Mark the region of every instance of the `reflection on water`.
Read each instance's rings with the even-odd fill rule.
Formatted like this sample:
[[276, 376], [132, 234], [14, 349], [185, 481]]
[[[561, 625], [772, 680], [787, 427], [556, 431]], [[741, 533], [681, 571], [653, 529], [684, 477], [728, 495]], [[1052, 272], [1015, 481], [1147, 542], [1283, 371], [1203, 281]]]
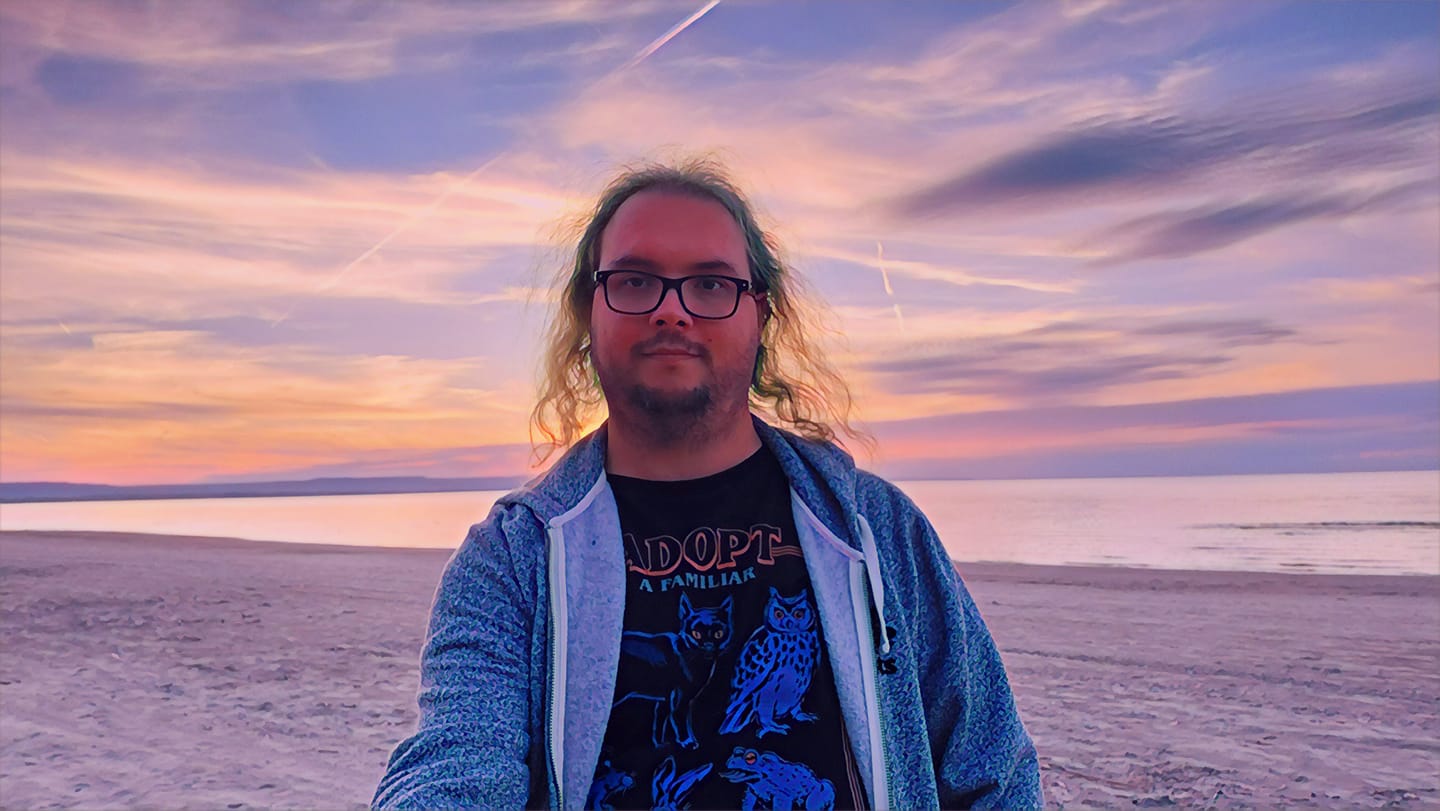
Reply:
[[1440, 471], [1374, 473], [907, 483], [901, 486], [931, 517], [953, 557], [962, 560], [995, 560], [1034, 563], [1106, 564], [1191, 569], [1429, 574], [1440, 574]]
[[[951, 556], [959, 560], [1320, 573], [1440, 574], [1440, 472], [1425, 472], [1166, 478], [906, 482], [899, 485], [929, 516]], [[484, 518], [500, 492], [464, 492], [385, 495], [0, 504], [0, 529], [60, 529], [221, 536], [266, 540], [377, 546], [454, 547], [469, 525]]]
[[482, 520], [502, 491], [471, 491], [467, 492], [398, 494], [50, 503], [0, 505], [0, 529], [55, 529], [134, 532], [229, 537], [259, 540], [370, 546], [436, 548], [459, 546], [469, 525]]

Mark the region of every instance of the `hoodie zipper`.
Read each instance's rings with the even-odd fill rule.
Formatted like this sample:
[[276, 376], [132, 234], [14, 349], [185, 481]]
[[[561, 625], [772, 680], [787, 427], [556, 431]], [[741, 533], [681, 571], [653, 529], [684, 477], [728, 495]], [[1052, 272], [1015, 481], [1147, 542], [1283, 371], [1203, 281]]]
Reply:
[[860, 561], [852, 561], [850, 573], [852, 603], [860, 639], [868, 641], [862, 680], [866, 696], [867, 717], [871, 747], [871, 762], [872, 791], [878, 801], [873, 804], [878, 808], [892, 809], [896, 807], [891, 786], [889, 760], [887, 753], [884, 719], [880, 711], [879, 694], [879, 669], [877, 659], [877, 645], [872, 620], [870, 590], [865, 564]]
[[545, 523], [549, 546], [548, 575], [550, 612], [548, 634], [550, 646], [550, 664], [547, 678], [548, 702], [545, 734], [550, 770], [550, 786], [554, 809], [564, 809], [564, 760], [566, 691], [568, 668], [568, 607], [564, 527], [572, 518], [585, 511], [599, 494], [605, 491], [607, 485], [603, 470], [584, 497], [573, 507]]
[[549, 621], [547, 630], [550, 660], [547, 676], [547, 689], [546, 746], [550, 770], [549, 781], [553, 808], [563, 809], [563, 731], [564, 721], [563, 686], [565, 678], [568, 613], [566, 598], [563, 529], [553, 524], [546, 529], [550, 544], [548, 581], [549, 585]]

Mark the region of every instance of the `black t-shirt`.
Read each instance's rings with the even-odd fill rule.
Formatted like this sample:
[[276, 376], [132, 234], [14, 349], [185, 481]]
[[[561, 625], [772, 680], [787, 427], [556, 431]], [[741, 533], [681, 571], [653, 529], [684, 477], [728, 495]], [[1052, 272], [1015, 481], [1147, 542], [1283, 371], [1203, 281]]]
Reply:
[[609, 476], [619, 511], [627, 567], [624, 627], [614, 700], [587, 808], [859, 808], [865, 797], [850, 749], [809, 576], [796, 535], [787, 480], [773, 454], [763, 448], [737, 466], [702, 479], [668, 482]]

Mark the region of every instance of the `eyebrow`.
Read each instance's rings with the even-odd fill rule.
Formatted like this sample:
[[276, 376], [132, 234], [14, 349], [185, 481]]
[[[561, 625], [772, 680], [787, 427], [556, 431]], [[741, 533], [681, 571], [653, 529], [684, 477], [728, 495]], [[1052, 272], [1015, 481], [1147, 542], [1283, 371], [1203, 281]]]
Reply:
[[[617, 258], [608, 264], [611, 268], [622, 267], [626, 269], [636, 269], [654, 272], [661, 269], [660, 263], [646, 258], [627, 254]], [[689, 266], [690, 270], [706, 272], [711, 271], [728, 271], [733, 274], [739, 273], [730, 263], [719, 259], [715, 259], [694, 263]]]

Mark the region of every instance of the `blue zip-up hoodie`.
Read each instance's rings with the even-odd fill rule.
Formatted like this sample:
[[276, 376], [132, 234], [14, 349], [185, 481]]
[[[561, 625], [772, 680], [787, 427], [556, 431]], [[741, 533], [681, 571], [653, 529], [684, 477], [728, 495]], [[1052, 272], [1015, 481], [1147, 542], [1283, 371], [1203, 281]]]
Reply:
[[[418, 730], [396, 746], [372, 803], [376, 808], [583, 808], [593, 777], [613, 698], [624, 613], [624, 563], [617, 510], [604, 473], [604, 427], [569, 450], [546, 474], [498, 501], [485, 521], [475, 525], [448, 564], [438, 589], [422, 656]], [[979, 613], [928, 521], [897, 487], [856, 468], [850, 456], [836, 446], [807, 440], [755, 420], [756, 429], [789, 478], [796, 529], [811, 578], [847, 730], [873, 808], [1040, 808], [1042, 800], [1036, 751], [1019, 718], [1000, 657]]]

